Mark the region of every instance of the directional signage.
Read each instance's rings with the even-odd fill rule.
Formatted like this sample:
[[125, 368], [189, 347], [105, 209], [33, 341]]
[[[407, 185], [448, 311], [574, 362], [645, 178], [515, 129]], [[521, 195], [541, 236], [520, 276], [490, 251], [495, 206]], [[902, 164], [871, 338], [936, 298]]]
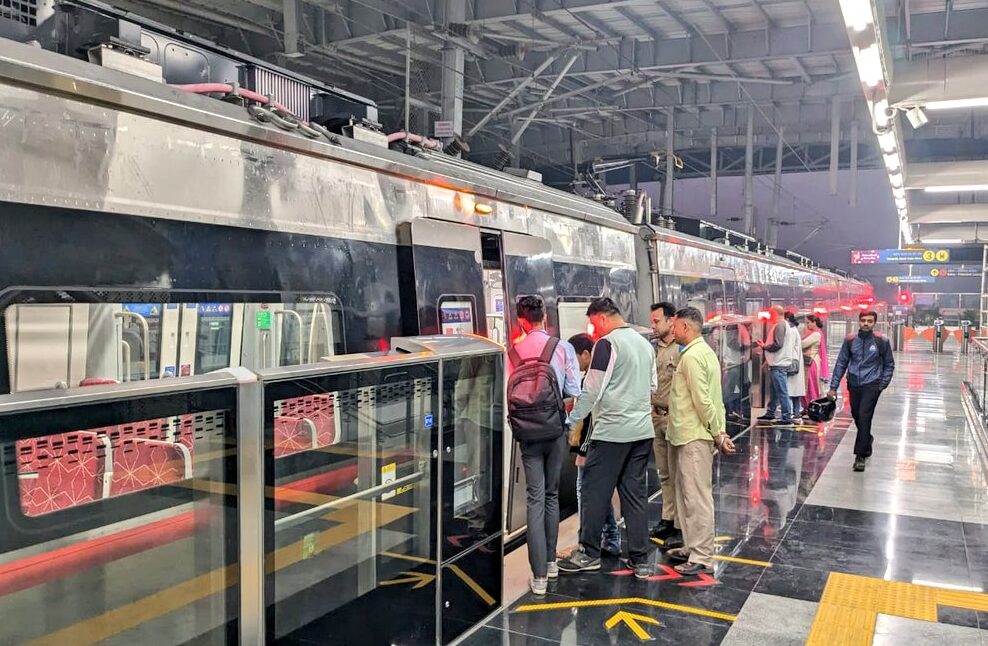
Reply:
[[640, 641], [648, 641], [652, 639], [651, 635], [640, 625], [644, 623], [655, 625], [660, 625], [659, 621], [651, 617], [622, 610], [620, 610], [611, 617], [605, 623], [605, 627], [609, 632], [621, 624], [625, 624], [628, 628]]
[[855, 250], [851, 250], [851, 264], [917, 264], [946, 263], [950, 262], [950, 250], [944, 249], [909, 248], [905, 249]]
[[914, 275], [912, 276], [906, 275], [900, 276], [886, 276], [886, 282], [889, 284], [928, 284], [936, 282], [936, 276], [920, 275]]
[[954, 277], [979, 277], [982, 275], [982, 271], [978, 268], [974, 267], [964, 267], [954, 268], [941, 267], [930, 269], [930, 275], [935, 278]]

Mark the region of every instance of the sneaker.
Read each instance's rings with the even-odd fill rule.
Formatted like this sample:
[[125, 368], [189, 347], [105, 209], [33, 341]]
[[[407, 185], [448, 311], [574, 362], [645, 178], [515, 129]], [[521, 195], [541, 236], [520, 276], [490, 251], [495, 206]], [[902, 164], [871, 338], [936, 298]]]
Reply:
[[795, 425], [794, 420], [790, 418], [791, 419], [783, 419], [779, 421], [777, 425], [780, 426], [786, 427], [793, 426]]
[[559, 569], [557, 561], [547, 562], [547, 579], [554, 579], [558, 578], [559, 573]]
[[758, 417], [757, 416], [757, 420], [761, 422], [772, 422], [776, 419], [774, 414], [765, 414]]
[[600, 558], [594, 558], [589, 556], [582, 547], [577, 550], [568, 558], [558, 562], [558, 568], [561, 573], [574, 573], [596, 571], [601, 570], [601, 563]]
[[548, 581], [547, 577], [532, 577], [530, 580], [530, 588], [533, 594], [540, 596], [544, 596], [547, 591], [547, 585]]
[[657, 539], [664, 540], [673, 535], [676, 531], [673, 521], [664, 519], [651, 531], [650, 536]]
[[853, 467], [853, 471], [858, 472], [863, 472], [865, 469], [866, 461], [864, 457], [857, 456], [854, 461]]
[[667, 549], [675, 549], [684, 547], [684, 542], [681, 530], [675, 529], [674, 533], [665, 539], [664, 542], [663, 547]]
[[631, 559], [629, 559], [627, 563], [628, 568], [634, 570], [634, 576], [639, 579], [646, 579], [654, 574], [651, 566], [647, 561], [641, 562], [636, 562]]

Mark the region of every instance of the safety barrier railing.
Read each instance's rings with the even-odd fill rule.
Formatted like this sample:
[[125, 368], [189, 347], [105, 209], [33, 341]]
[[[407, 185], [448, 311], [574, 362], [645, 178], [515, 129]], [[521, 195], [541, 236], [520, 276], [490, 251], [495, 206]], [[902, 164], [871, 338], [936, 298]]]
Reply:
[[503, 349], [474, 336], [393, 339], [390, 354], [337, 357], [314, 365], [252, 372], [242, 368], [193, 377], [0, 396], [0, 449], [3, 465], [0, 540], [0, 613], [21, 618], [0, 631], [4, 642], [92, 642], [124, 638], [133, 643], [182, 643], [199, 640], [260, 644], [309, 630], [351, 643], [448, 643], [501, 606], [503, 427]]

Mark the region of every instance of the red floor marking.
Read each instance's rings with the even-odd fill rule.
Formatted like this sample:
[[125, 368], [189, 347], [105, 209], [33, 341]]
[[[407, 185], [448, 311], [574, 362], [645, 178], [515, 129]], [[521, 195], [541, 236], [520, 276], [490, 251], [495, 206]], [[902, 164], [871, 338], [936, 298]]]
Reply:
[[622, 570], [617, 570], [609, 572], [608, 574], [616, 576], [628, 576], [634, 574], [634, 570], [628, 569]]
[[657, 565], [666, 573], [662, 575], [655, 575], [648, 577], [648, 581], [659, 581], [674, 580], [683, 578], [683, 575], [675, 571], [675, 569], [667, 565], [659, 564]]
[[698, 576], [698, 580], [679, 584], [679, 587], [703, 587], [716, 585], [720, 582], [704, 573], [700, 573]]

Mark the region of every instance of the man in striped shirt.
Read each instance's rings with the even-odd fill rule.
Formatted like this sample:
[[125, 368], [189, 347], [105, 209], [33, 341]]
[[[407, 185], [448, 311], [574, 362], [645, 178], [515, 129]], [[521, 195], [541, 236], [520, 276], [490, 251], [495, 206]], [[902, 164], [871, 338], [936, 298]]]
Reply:
[[646, 339], [626, 323], [614, 301], [609, 298], [598, 298], [591, 302], [586, 314], [601, 337], [595, 345], [581, 393], [567, 419], [570, 426], [593, 412], [594, 425], [584, 445], [587, 455], [582, 481], [583, 508], [581, 517], [580, 546], [571, 556], [558, 564], [560, 572], [573, 573], [600, 570], [601, 535], [612, 493], [617, 487], [628, 534], [629, 552], [628, 565], [639, 579], [652, 575], [647, 559], [649, 546], [647, 507], [646, 469], [652, 449], [654, 434], [651, 418], [651, 392], [657, 389], [654, 351]]

